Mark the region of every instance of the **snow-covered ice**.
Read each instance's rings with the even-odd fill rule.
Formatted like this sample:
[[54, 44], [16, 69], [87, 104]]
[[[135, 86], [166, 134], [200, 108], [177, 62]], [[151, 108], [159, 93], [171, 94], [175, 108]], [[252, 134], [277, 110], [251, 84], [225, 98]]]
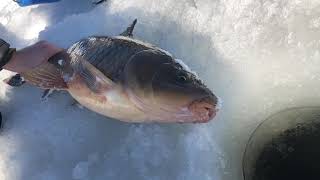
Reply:
[[[10, 88], [1, 82], [0, 89], [0, 108], [7, 122], [0, 136], [0, 180], [59, 180], [82, 179], [103, 180], [108, 179], [123, 180], [127, 179], [154, 180], [172, 179], [177, 180], [242, 180], [241, 159], [248, 137], [257, 124], [273, 113], [288, 107], [320, 105], [319, 87], [320, 79], [320, 30], [320, 1], [314, 0], [302, 1], [298, 0], [266, 1], [246, 0], [242, 1], [232, 0], [133, 0], [110, 0], [106, 3], [96, 7], [92, 6], [89, 0], [78, 0], [76, 4], [71, 0], [63, 0], [59, 3], [24, 8], [20, 8], [9, 0], [1, 0], [0, 9], [0, 36], [20, 48], [40, 39], [48, 40], [66, 48], [77, 40], [89, 35], [118, 35], [133, 19], [138, 18], [138, 23], [135, 29], [135, 36], [141, 40], [152, 43], [166, 50], [189, 65], [223, 101], [223, 106], [215, 120], [207, 124], [174, 125], [170, 124], [128, 124], [106, 118], [84, 109], [73, 106], [70, 96], [64, 92], [55, 93], [45, 102], [40, 100], [42, 90], [29, 86]], [[2, 79], [8, 76], [9, 72], [3, 71], [0, 75]]]

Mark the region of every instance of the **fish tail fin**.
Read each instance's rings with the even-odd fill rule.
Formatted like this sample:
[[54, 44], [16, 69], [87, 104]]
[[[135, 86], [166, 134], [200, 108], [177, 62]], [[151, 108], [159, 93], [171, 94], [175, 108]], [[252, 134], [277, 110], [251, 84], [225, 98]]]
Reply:
[[58, 89], [60, 90], [67, 89], [67, 85], [63, 77], [61, 69], [59, 69], [55, 63], [60, 63], [59, 58], [61, 58], [61, 53], [58, 53], [58, 54], [49, 59], [49, 61], [40, 65], [40, 66], [30, 71], [25, 72], [20, 74], [25, 80], [28, 83], [44, 89]]

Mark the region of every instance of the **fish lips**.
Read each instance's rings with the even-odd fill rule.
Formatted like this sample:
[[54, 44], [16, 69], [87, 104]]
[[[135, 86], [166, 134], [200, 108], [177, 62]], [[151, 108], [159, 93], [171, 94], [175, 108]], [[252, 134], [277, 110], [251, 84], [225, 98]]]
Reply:
[[214, 96], [208, 96], [206, 97], [200, 98], [195, 100], [188, 105], [188, 109], [191, 113], [194, 119], [193, 123], [204, 123], [208, 122], [214, 118], [219, 110], [219, 109], [217, 106], [218, 102], [218, 98]]

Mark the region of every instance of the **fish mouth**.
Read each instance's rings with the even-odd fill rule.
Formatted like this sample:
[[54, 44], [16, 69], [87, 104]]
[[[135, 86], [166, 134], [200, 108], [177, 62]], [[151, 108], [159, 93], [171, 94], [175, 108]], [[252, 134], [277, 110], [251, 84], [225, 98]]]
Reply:
[[193, 123], [204, 123], [208, 122], [213, 119], [216, 115], [219, 109], [217, 107], [218, 99], [215, 97], [214, 97], [208, 96], [210, 97], [205, 97], [200, 99], [194, 100], [188, 107], [189, 111], [191, 112], [194, 119]]

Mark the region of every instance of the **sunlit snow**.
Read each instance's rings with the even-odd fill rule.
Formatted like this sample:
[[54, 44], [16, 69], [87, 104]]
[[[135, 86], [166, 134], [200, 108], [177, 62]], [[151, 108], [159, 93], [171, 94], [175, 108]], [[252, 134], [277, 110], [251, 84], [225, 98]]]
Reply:
[[[59, 3], [20, 8], [10, 0], [1, 0], [0, 9], [0, 27], [1, 37], [11, 42], [13, 46], [20, 48], [43, 38], [63, 47], [67, 47], [81, 38], [91, 35], [116, 35], [121, 32], [137, 17], [138, 21], [134, 33], [136, 38], [159, 46], [185, 62], [223, 101], [223, 106], [214, 120], [206, 124], [129, 124], [103, 117], [93, 112], [71, 105], [73, 101], [66, 92], [55, 93], [46, 101], [40, 101], [42, 91], [34, 87], [11, 88], [2, 83], [0, 90], [1, 103], [0, 107], [6, 121], [5, 126], [0, 135], [0, 180], [68, 180], [72, 179], [89, 180], [103, 180], [107, 179], [122, 180], [134, 179], [143, 180], [242, 180], [241, 160], [245, 145], [250, 134], [257, 124], [273, 113], [291, 107], [313, 105], [320, 105], [319, 87], [320, 81], [320, 0], [301, 1], [297, 0], [266, 1], [248, 0], [241, 1], [233, 0], [112, 0], [95, 7], [90, 0], [63, 0]], [[0, 77], [3, 79], [11, 73], [2, 70]]]

